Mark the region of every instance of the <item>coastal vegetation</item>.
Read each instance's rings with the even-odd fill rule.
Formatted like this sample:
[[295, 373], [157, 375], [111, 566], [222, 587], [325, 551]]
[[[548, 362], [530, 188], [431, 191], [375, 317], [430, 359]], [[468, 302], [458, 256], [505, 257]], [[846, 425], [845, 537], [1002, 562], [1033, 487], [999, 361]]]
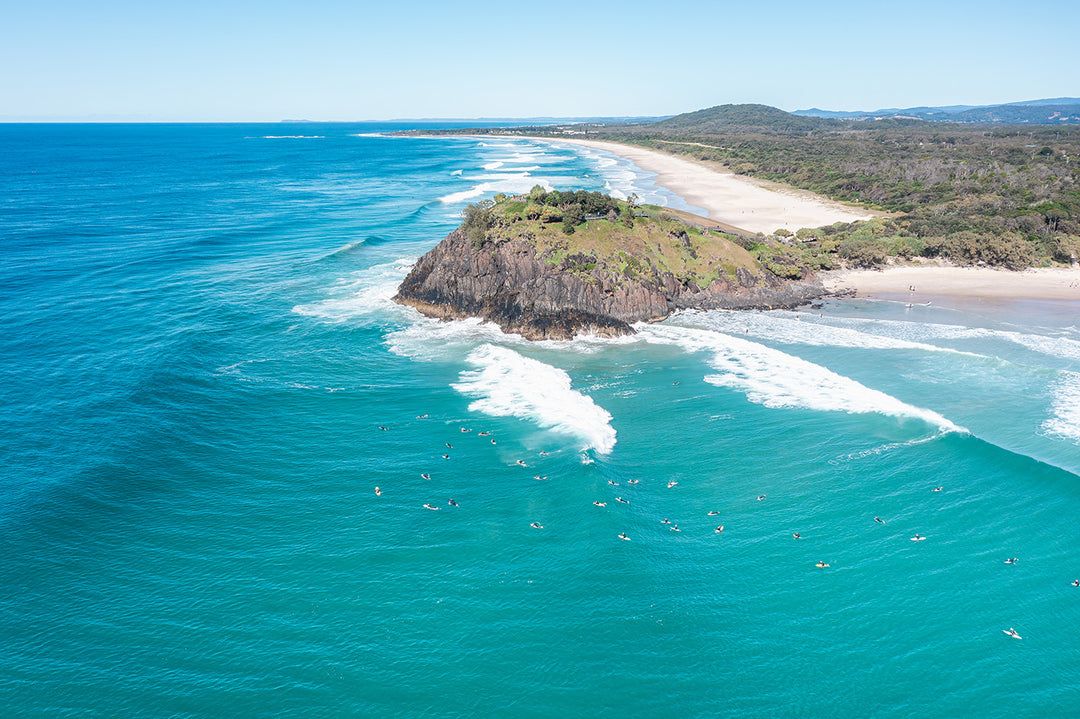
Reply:
[[547, 191], [538, 184], [527, 194], [509, 197], [501, 194], [463, 209], [463, 226], [473, 250], [481, 250], [486, 242], [496, 243], [517, 240], [526, 241], [548, 265], [565, 269], [591, 282], [596, 268], [629, 282], [659, 274], [669, 273], [680, 283], [703, 288], [719, 278], [737, 282], [740, 272], [752, 277], [768, 272], [784, 278], [801, 279], [822, 264], [813, 251], [772, 238], [732, 235], [656, 205], [638, 205], [636, 196], [623, 201], [599, 192], [575, 191]]
[[942, 258], [962, 264], [985, 264], [1015, 269], [1069, 262], [1080, 256], [1080, 130], [1070, 126], [947, 125], [912, 119], [861, 121], [796, 116], [764, 105], [727, 105], [680, 115], [656, 123], [486, 129], [491, 132], [597, 139], [633, 144], [709, 163], [741, 175], [781, 182], [835, 199], [884, 211], [888, 215], [869, 221], [800, 230], [792, 242], [800, 247], [790, 252], [821, 268], [843, 262], [859, 266], [877, 266], [894, 257]]

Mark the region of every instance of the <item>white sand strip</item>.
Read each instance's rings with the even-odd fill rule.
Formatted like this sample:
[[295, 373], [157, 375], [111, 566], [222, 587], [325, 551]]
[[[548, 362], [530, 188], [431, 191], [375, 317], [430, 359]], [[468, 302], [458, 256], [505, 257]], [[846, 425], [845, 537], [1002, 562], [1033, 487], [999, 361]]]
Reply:
[[857, 296], [870, 296], [882, 294], [902, 294], [911, 297], [913, 301], [922, 301], [921, 296], [942, 296], [995, 299], [1080, 300], [1080, 268], [1037, 268], [1017, 272], [999, 269], [922, 264], [891, 267], [881, 270], [841, 270], [822, 273], [822, 280], [830, 291], [854, 290]]
[[611, 152], [629, 160], [646, 172], [656, 173], [655, 183], [684, 198], [688, 204], [707, 210], [709, 219], [751, 232], [771, 233], [781, 228], [794, 232], [803, 227], [818, 227], [835, 223], [869, 219], [882, 214], [841, 204], [810, 192], [771, 182], [744, 177], [723, 169], [718, 163], [704, 163], [625, 144], [587, 140], [537, 137], [531, 139], [555, 143], [575, 144]]

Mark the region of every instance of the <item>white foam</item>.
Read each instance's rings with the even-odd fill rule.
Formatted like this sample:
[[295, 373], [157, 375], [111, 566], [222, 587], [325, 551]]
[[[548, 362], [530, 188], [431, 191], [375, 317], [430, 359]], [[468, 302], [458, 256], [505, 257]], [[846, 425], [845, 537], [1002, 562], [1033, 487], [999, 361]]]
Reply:
[[942, 431], [966, 431], [932, 410], [915, 407], [887, 394], [870, 388], [821, 366], [755, 342], [712, 331], [673, 326], [653, 325], [638, 325], [637, 329], [646, 341], [676, 345], [688, 351], [701, 351], [713, 353], [709, 365], [721, 373], [705, 377], [709, 383], [743, 392], [750, 401], [772, 408], [801, 408], [824, 411], [840, 411], [850, 413], [877, 413], [891, 416], [917, 418], [937, 427]]
[[848, 318], [839, 321], [851, 327], [856, 327], [867, 333], [913, 341], [934, 340], [1002, 339], [1042, 354], [1068, 360], [1080, 360], [1080, 342], [1064, 337], [1059, 337], [1005, 330], [896, 320], [876, 320]]
[[268, 135], [263, 137], [263, 139], [324, 139], [326, 136], [308, 135]]
[[563, 370], [524, 356], [511, 349], [491, 344], [482, 344], [468, 355], [467, 362], [478, 369], [462, 371], [460, 381], [453, 386], [458, 392], [478, 399], [469, 404], [469, 409], [494, 416], [513, 416], [532, 420], [542, 427], [582, 440], [581, 450], [593, 449], [602, 454], [610, 454], [616, 442], [616, 432], [611, 425], [611, 415], [587, 396], [572, 389], [570, 376]]
[[458, 169], [453, 171], [450, 173], [452, 176], [459, 176], [462, 174], [463, 170], [462, 169]]
[[1080, 444], [1080, 373], [1072, 372], [1064, 372], [1062, 379], [1054, 389], [1054, 397], [1052, 407], [1054, 416], [1043, 422], [1042, 428], [1048, 432]]
[[457, 204], [480, 196], [491, 195], [501, 192], [517, 194], [527, 192], [534, 186], [538, 184], [550, 191], [554, 188], [549, 179], [532, 177], [527, 173], [508, 173], [484, 176], [473, 178], [487, 180], [476, 185], [469, 189], [449, 194], [438, 199], [445, 204]]
[[494, 170], [499, 168], [504, 165], [504, 161], [492, 161], [482, 165], [483, 169], [488, 170]]
[[409, 324], [401, 329], [386, 333], [384, 339], [390, 351], [399, 355], [426, 361], [439, 360], [462, 361], [478, 344], [489, 343], [520, 345], [528, 342], [518, 335], [503, 333], [498, 325], [475, 318], [445, 321], [426, 317], [410, 307]]
[[398, 287], [417, 260], [413, 257], [404, 257], [389, 263], [374, 266], [359, 272], [342, 282], [333, 290], [335, 296], [310, 303], [297, 305], [292, 308], [293, 313], [333, 322], [343, 322], [362, 316], [401, 312], [404, 308], [391, 301]]
[[742, 311], [715, 310], [704, 312], [687, 312], [679, 314], [668, 323], [679, 325], [704, 328], [728, 334], [751, 336], [785, 344], [872, 349], [912, 349], [931, 352], [943, 352], [979, 356], [945, 347], [856, 330], [851, 328], [834, 326], [816, 321], [816, 315], [786, 312], [780, 313], [753, 313]]

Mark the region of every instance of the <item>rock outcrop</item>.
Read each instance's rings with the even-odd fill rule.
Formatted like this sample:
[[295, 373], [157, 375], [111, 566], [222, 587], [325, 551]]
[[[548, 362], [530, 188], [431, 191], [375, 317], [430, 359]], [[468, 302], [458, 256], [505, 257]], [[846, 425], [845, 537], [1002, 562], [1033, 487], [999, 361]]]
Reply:
[[478, 317], [497, 323], [504, 331], [518, 333], [529, 339], [568, 339], [581, 332], [610, 336], [634, 333], [630, 323], [660, 320], [683, 308], [716, 309], [784, 308], [797, 306], [827, 293], [819, 279], [811, 273], [798, 280], [783, 279], [765, 270], [756, 275], [743, 267], [702, 287], [646, 265], [645, 270], [631, 273], [588, 260], [596, 258], [568, 253], [557, 260], [555, 255], [538, 252], [534, 244], [520, 237], [489, 238], [478, 247], [458, 228], [420, 259], [400, 286], [394, 301], [414, 307], [425, 315], [444, 319]]

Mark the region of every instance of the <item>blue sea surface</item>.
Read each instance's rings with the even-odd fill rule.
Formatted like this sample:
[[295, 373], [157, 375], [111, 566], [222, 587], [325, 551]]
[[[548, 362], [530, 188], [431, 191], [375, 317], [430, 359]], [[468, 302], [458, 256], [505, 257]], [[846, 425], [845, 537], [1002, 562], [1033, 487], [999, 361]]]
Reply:
[[686, 209], [630, 162], [596, 150], [523, 139], [386, 137], [380, 132], [423, 124], [296, 124], [263, 125], [0, 125], [0, 715], [15, 717], [401, 716], [406, 717], [1072, 717], [1080, 710], [1080, 412], [1080, 303], [979, 303], [833, 299], [792, 312], [684, 312], [626, 338], [531, 343], [477, 321], [437, 322], [389, 300], [413, 262], [455, 227], [466, 202], [533, 187], [598, 189]]

